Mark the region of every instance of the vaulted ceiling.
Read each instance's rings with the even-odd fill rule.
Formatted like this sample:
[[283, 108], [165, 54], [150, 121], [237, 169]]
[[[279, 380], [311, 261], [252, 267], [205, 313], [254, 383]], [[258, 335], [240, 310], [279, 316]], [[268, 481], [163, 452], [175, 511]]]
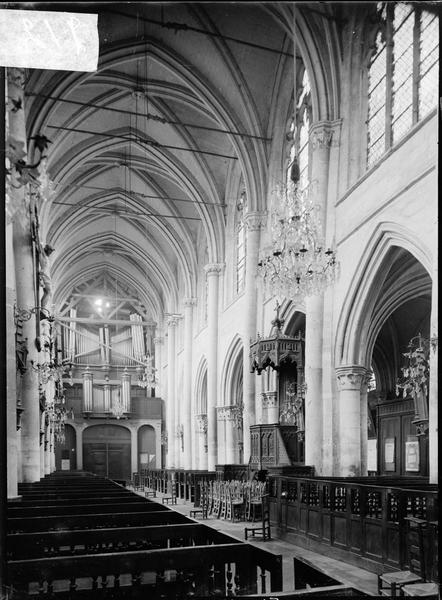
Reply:
[[[55, 191], [41, 209], [41, 226], [45, 241], [55, 248], [52, 260], [56, 307], [64, 307], [73, 294], [94, 292], [105, 281], [110, 281], [115, 294], [137, 298], [147, 317], [157, 320], [162, 313], [176, 311], [183, 296], [196, 296], [197, 275], [205, 262], [216, 262], [224, 258], [224, 230], [229, 206], [236, 205], [240, 184], [245, 186], [252, 211], [262, 207], [265, 201], [269, 159], [275, 134], [281, 147], [286, 132], [281, 127], [281, 94], [285, 96], [283, 123], [289, 118], [290, 95], [293, 84], [293, 45], [290, 37], [291, 7], [286, 3], [126, 3], [35, 3], [24, 6], [33, 9], [98, 13], [100, 56], [96, 73], [31, 70], [26, 88], [26, 104], [29, 135], [44, 134], [49, 140], [47, 169]], [[311, 22], [330, 24], [312, 11]], [[300, 21], [308, 13], [300, 7]], [[318, 5], [321, 13], [332, 10]], [[305, 46], [305, 33], [299, 39]]]

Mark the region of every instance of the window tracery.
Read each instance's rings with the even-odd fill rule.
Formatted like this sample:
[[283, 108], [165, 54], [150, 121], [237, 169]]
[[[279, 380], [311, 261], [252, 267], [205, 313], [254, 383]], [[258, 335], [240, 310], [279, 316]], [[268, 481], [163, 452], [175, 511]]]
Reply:
[[438, 84], [438, 19], [435, 13], [404, 3], [379, 3], [381, 23], [375, 42], [375, 50], [371, 58], [368, 71], [367, 166], [372, 166], [382, 155], [408, 132], [413, 126], [437, 106]]

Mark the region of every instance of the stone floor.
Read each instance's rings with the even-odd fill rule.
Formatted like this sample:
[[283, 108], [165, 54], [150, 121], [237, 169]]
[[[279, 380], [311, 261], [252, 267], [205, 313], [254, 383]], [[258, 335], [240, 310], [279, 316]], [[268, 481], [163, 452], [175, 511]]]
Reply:
[[[283, 558], [283, 581], [284, 591], [294, 590], [293, 567], [293, 557], [299, 557], [304, 558], [329, 576], [356, 589], [371, 595], [377, 596], [377, 575], [361, 568], [352, 565], [303, 548], [285, 540], [278, 539], [272, 529], [272, 539], [265, 541], [248, 537], [248, 542], [275, 554], [281, 554]], [[244, 529], [246, 525], [244, 521], [234, 522], [218, 519], [210, 516], [206, 519], [196, 518], [195, 521], [200, 522], [229, 535], [244, 542]], [[169, 507], [189, 517], [194, 503], [177, 498], [177, 505], [169, 505]], [[163, 494], [158, 493], [156, 498], [150, 498], [162, 504]], [[136, 492], [143, 496], [145, 492]]]

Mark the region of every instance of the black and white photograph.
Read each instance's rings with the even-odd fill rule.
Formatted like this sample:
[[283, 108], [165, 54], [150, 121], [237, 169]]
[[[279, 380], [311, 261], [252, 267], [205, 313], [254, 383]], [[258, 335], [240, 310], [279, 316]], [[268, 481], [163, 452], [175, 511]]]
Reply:
[[279, 600], [412, 597], [440, 600], [438, 548], [438, 188], [441, 111], [439, 52], [441, 0], [429, 1], [149, 2], [0, 2], [0, 281], [0, 600], [199, 600], [208, 599]]

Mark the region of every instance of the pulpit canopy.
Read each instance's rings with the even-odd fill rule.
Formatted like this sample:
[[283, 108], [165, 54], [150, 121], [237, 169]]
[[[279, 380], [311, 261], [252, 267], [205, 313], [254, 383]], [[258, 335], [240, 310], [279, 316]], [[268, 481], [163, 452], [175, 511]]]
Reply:
[[269, 337], [264, 338], [258, 335], [257, 340], [250, 345], [250, 368], [252, 373], [256, 371], [258, 375], [269, 366], [277, 372], [284, 363], [295, 363], [299, 365], [303, 365], [303, 348], [304, 340], [301, 331], [292, 338], [282, 333], [282, 327], [285, 321], [279, 317], [279, 305], [276, 306], [276, 317], [272, 322], [272, 329]]

